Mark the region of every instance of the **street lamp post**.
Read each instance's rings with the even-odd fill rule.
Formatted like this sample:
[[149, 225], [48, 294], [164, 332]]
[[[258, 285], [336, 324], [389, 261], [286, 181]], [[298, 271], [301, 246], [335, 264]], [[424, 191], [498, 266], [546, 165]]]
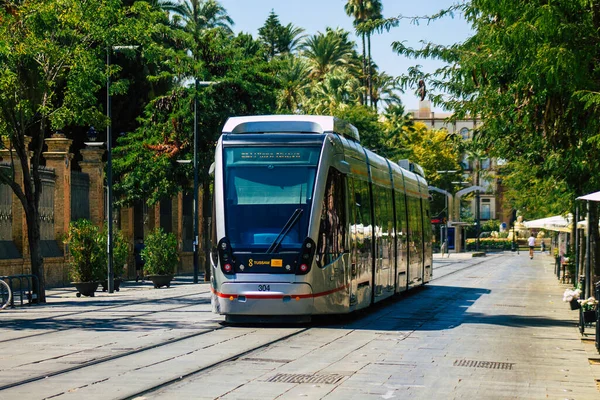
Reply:
[[111, 102], [110, 87], [111, 83], [110, 78], [111, 52], [115, 51], [131, 49], [136, 49], [140, 46], [108, 46], [106, 50], [107, 80], [106, 84], [107, 98], [107, 186], [107, 222], [108, 226], [107, 233], [107, 283], [108, 293], [113, 293], [114, 289], [113, 247], [113, 214], [112, 205], [113, 201], [112, 178], [112, 117]]
[[[450, 211], [448, 207], [449, 207], [448, 200], [449, 193], [448, 192], [445, 196], [446, 221], [444, 225], [445, 231], [444, 242], [446, 251], [447, 251], [449, 258], [449, 246], [448, 239], [449, 221], [451, 217]], [[435, 171], [439, 174], [455, 174], [459, 171], [455, 170], [443, 170], [439, 171]], [[443, 257], [443, 253], [442, 251], [442, 255]]]
[[[212, 81], [199, 81], [196, 77], [194, 80], [194, 120], [193, 141], [194, 145], [193, 152], [193, 162], [194, 178], [193, 189], [194, 193], [193, 212], [193, 283], [198, 283], [199, 270], [198, 261], [199, 234], [198, 229], [198, 223], [199, 217], [198, 213], [199, 207], [199, 200], [198, 195], [199, 185], [198, 162], [198, 111], [198, 87], [207, 87], [217, 83]], [[203, 235], [207, 235], [206, 231]]]

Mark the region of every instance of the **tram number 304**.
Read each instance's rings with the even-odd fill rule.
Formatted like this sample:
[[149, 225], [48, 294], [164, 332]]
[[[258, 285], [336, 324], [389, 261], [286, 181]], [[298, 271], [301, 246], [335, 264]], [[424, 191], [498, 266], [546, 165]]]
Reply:
[[258, 285], [258, 291], [270, 291], [270, 285]]

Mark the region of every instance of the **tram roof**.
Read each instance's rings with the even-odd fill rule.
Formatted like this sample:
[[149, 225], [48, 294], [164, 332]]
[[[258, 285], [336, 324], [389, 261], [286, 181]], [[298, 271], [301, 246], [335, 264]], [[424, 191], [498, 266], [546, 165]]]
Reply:
[[314, 133], [318, 134], [331, 133], [336, 133], [360, 143], [359, 131], [351, 124], [343, 120], [330, 116], [294, 115], [266, 115], [260, 116], [230, 117], [227, 121], [223, 129], [223, 133], [239, 134], [252, 133]]

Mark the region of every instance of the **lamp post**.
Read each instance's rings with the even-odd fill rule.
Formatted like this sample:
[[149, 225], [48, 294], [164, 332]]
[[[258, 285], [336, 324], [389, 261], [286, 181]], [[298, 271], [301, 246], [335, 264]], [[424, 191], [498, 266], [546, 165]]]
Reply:
[[107, 80], [106, 84], [107, 98], [107, 182], [107, 222], [108, 226], [107, 233], [107, 278], [108, 293], [113, 293], [114, 289], [113, 247], [113, 236], [112, 232], [113, 226], [113, 214], [112, 205], [113, 201], [112, 180], [112, 118], [111, 101], [110, 88], [111, 82], [110, 78], [111, 52], [122, 50], [136, 49], [140, 46], [133, 45], [131, 46], [108, 46], [106, 50]]
[[[199, 214], [198, 216], [199, 204], [198, 192], [199, 186], [198, 163], [198, 115], [197, 111], [198, 107], [198, 87], [207, 87], [218, 83], [219, 82], [207, 81], [199, 81], [196, 77], [194, 80], [194, 120], [193, 141], [194, 145], [193, 152], [193, 162], [194, 178], [193, 189], [194, 193], [193, 212], [193, 283], [198, 283], [199, 279], [198, 253], [199, 241], [198, 224]], [[203, 235], [207, 235], [206, 231]]]
[[[445, 233], [444, 240], [445, 248], [449, 256], [448, 232], [449, 228], [449, 221], [451, 217], [451, 214], [449, 208], [448, 197], [452, 195], [446, 191], [445, 196], [445, 200], [446, 218], [445, 225], [444, 223]], [[457, 170], [442, 170], [438, 171], [435, 171], [439, 174], [454, 174], [458, 172]], [[442, 255], [443, 257], [443, 253], [442, 251]]]

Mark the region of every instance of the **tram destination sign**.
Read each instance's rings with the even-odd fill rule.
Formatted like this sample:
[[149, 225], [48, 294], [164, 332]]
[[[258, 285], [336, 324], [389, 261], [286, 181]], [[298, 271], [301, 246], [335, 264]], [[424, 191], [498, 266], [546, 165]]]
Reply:
[[287, 162], [306, 164], [304, 163], [315, 164], [318, 158], [319, 148], [311, 147], [298, 147], [294, 148], [290, 147], [247, 147], [245, 148], [236, 148], [229, 150], [232, 154], [232, 161], [235, 163], [239, 162], [244, 163], [280, 163], [278, 162], [289, 163]]

